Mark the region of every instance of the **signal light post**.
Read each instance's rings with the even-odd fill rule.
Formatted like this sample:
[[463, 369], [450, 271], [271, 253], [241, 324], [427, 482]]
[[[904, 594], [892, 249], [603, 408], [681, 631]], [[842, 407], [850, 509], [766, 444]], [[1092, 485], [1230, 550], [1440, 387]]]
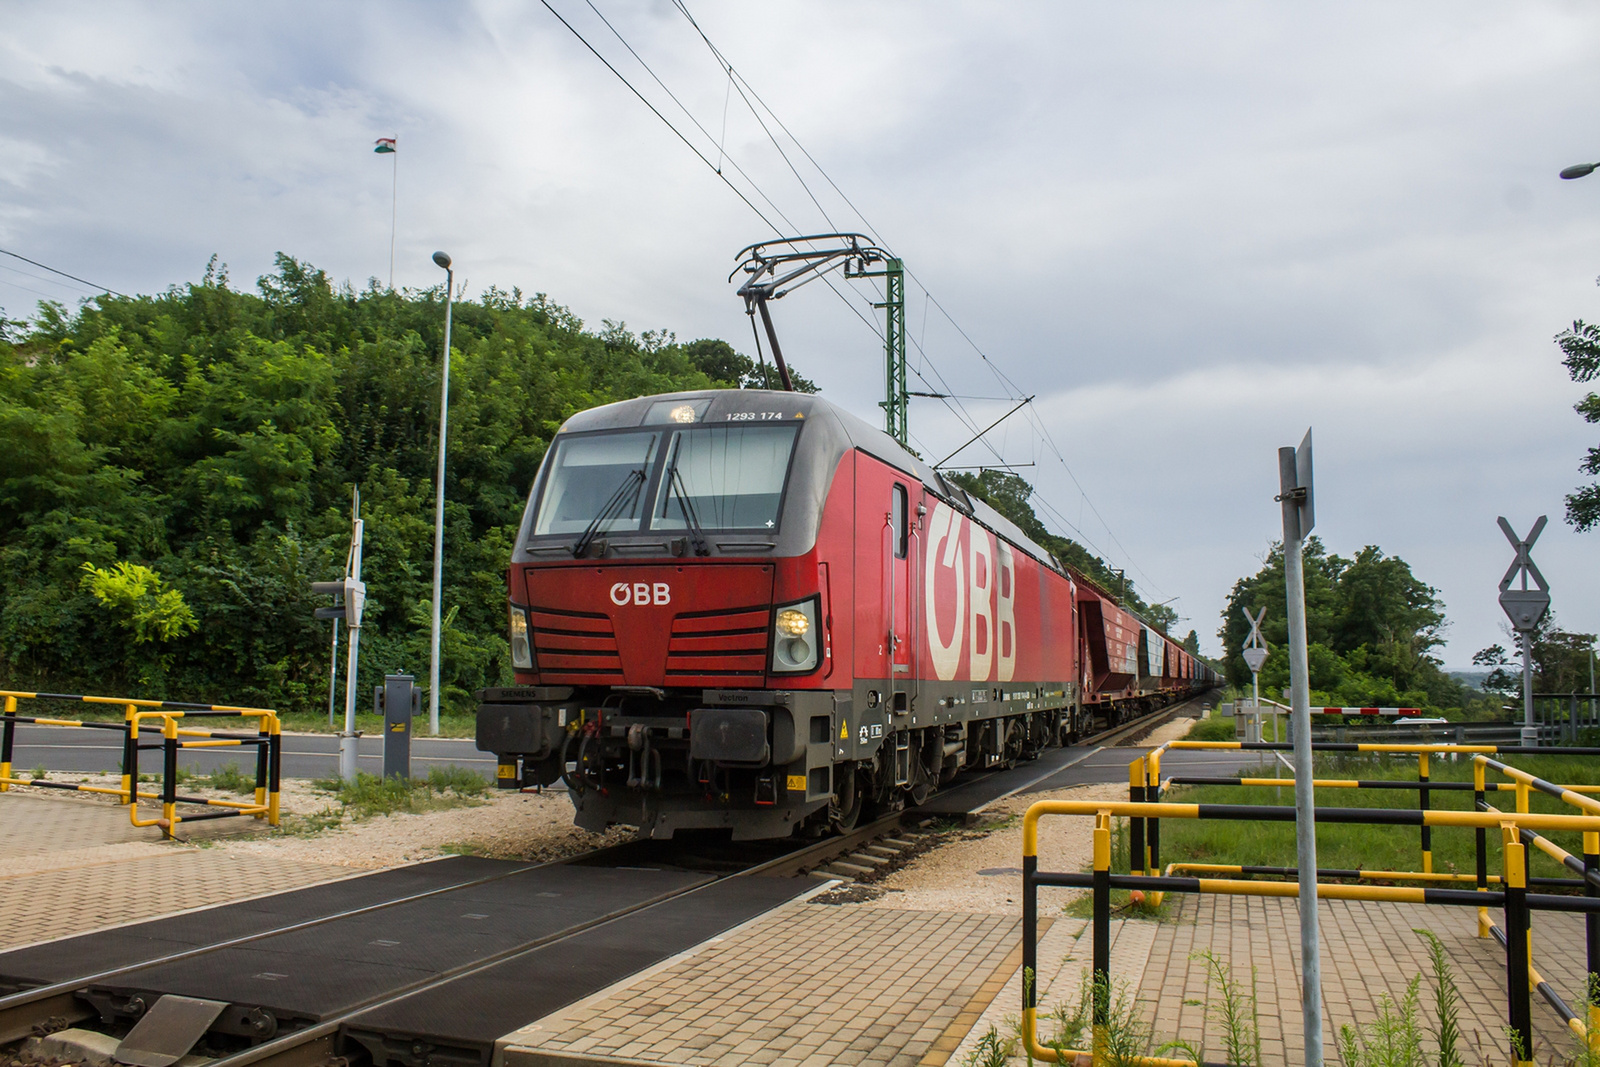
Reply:
[[366, 587], [360, 580], [364, 523], [359, 514], [359, 490], [353, 492], [352, 517], [352, 536], [345, 578], [339, 581], [311, 583], [312, 593], [336, 597], [335, 606], [316, 608], [315, 618], [343, 619], [349, 631], [345, 702], [345, 729], [338, 734], [340, 776], [345, 781], [354, 781], [357, 773], [357, 743], [359, 735], [355, 728], [356, 688], [357, 684], [359, 639]]

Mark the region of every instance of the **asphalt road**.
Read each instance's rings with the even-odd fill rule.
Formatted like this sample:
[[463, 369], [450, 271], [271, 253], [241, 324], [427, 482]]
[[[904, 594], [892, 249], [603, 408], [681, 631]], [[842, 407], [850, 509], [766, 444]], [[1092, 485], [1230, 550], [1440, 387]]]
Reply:
[[[69, 772], [115, 771], [120, 767], [121, 736], [111, 731], [47, 727], [19, 724], [13, 763], [15, 773], [22, 774], [36, 767]], [[1127, 782], [1127, 764], [1149, 746], [1052, 749], [1034, 761], [1006, 773], [1027, 784], [1020, 791], [1033, 792], [1081, 784]], [[496, 764], [492, 755], [479, 751], [472, 740], [413, 736], [411, 759], [413, 775], [425, 774], [431, 767], [460, 766], [492, 779]], [[338, 774], [338, 737], [325, 734], [285, 734], [283, 742], [283, 776], [290, 778], [327, 778]], [[1264, 754], [1233, 751], [1181, 751], [1168, 751], [1162, 762], [1163, 774], [1233, 775], [1239, 768], [1261, 765]], [[183, 766], [205, 773], [233, 762], [247, 772], [254, 764], [253, 748], [187, 749], [181, 756]], [[375, 774], [382, 773], [382, 738], [375, 735], [359, 738], [359, 769]], [[141, 771], [159, 771], [161, 754], [148, 750], [141, 753]], [[1265, 774], [1272, 775], [1270, 755], [1265, 762]], [[1288, 768], [1279, 764], [1284, 777], [1290, 777]]]
[[[122, 736], [117, 732], [88, 729], [60, 728], [19, 724], [13, 761], [14, 772], [20, 775], [40, 766], [52, 771], [113, 772], [120, 769]], [[493, 755], [479, 751], [471, 739], [412, 737], [411, 773], [424, 776], [430, 768], [455, 765], [466, 768], [493, 779], [496, 763]], [[282, 743], [282, 776], [290, 778], [328, 778], [338, 774], [338, 737], [325, 734], [285, 734]], [[230, 747], [214, 749], [186, 749], [180, 756], [182, 767], [208, 772], [232, 762], [248, 773], [254, 765], [254, 747]], [[372, 774], [382, 774], [382, 736], [375, 735], [358, 738], [358, 768]], [[140, 753], [141, 772], [159, 772], [161, 753], [147, 750]]]

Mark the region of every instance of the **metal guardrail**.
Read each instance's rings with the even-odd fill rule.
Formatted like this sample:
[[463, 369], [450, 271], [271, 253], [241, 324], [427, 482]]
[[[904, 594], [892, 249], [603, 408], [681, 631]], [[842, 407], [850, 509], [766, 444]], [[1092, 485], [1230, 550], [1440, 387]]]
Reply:
[[[1318, 869], [1318, 897], [1478, 907], [1478, 936], [1496, 938], [1506, 950], [1509, 1034], [1514, 1065], [1532, 1067], [1531, 993], [1537, 992], [1591, 1048], [1600, 1049], [1600, 1006], [1590, 1005], [1588, 1019], [1580, 1018], [1533, 966], [1530, 917], [1536, 909], [1585, 913], [1589, 1001], [1600, 988], [1600, 801], [1584, 794], [1600, 792], [1600, 786], [1557, 786], [1490, 757], [1491, 753], [1552, 754], [1551, 750], [1489, 745], [1313, 744], [1313, 751], [1366, 752], [1415, 755], [1419, 765], [1418, 780], [1316, 779], [1316, 787], [1417, 790], [1418, 808], [1318, 808], [1317, 822], [1420, 827], [1423, 871]], [[1297, 869], [1215, 864], [1173, 864], [1160, 874], [1159, 827], [1163, 818], [1294, 821], [1295, 808], [1278, 805], [1176, 804], [1160, 800], [1164, 787], [1183, 784], [1291, 786], [1293, 779], [1160, 776], [1160, 754], [1167, 749], [1278, 750], [1286, 744], [1239, 742], [1170, 742], [1131, 762], [1129, 802], [1047, 801], [1032, 805], [1024, 817], [1023, 876], [1023, 1039], [1031, 1056], [1055, 1063], [1087, 1054], [1095, 1064], [1104, 1063], [1110, 998], [1109, 957], [1110, 889], [1144, 890], [1156, 904], [1166, 892], [1298, 897]], [[1039, 886], [1087, 887], [1093, 892], [1093, 1047], [1086, 1052], [1056, 1050], [1038, 1042], [1036, 988], [1026, 976], [1037, 975], [1037, 892]], [[1093, 872], [1040, 872], [1037, 868], [1038, 821], [1046, 815], [1092, 815], [1095, 819]], [[1432, 871], [1431, 834], [1435, 826], [1473, 828], [1476, 840], [1476, 871], [1471, 875]], [[1474, 782], [1431, 782], [1428, 772], [1431, 755], [1470, 755], [1474, 761]], [[1130, 873], [1111, 873], [1111, 818], [1130, 819]], [[1579, 877], [1531, 878], [1526, 848], [1538, 847]], [[1444, 810], [1428, 807], [1432, 791], [1474, 791], [1474, 811]], [[1583, 813], [1578, 815], [1531, 813], [1528, 801], [1533, 790], [1551, 795]], [[1539, 832], [1552, 829], [1581, 832], [1584, 856], [1574, 856]], [[1501, 830], [1501, 873], [1489, 875], [1487, 833]], [[1486, 802], [1488, 792], [1513, 792], [1517, 810], [1504, 813]], [[1149, 1067], [1196, 1067], [1188, 1060], [1144, 1057], [1130, 1061]], [[1583, 896], [1529, 892], [1541, 887], [1582, 890]], [[1491, 921], [1489, 906], [1505, 908], [1504, 927]], [[1600, 755], [1600, 749], [1565, 749], [1562, 754]], [[1178, 876], [1177, 870], [1234, 878]], [[1369, 883], [1419, 881], [1421, 887]], [[1474, 882], [1472, 889], [1448, 887], [1453, 882]], [[1490, 771], [1511, 781], [1489, 783]], [[1287, 881], [1254, 881], [1259, 875]], [[1322, 879], [1354, 879], [1355, 885]]]
[[[5, 706], [0, 715], [0, 793], [15, 787], [47, 788], [118, 796], [129, 809], [130, 822], [137, 827], [158, 826], [167, 839], [179, 823], [249, 815], [279, 826], [281, 770], [281, 725], [275, 711], [267, 709], [75, 694], [0, 691]], [[110, 731], [122, 734], [121, 784], [119, 788], [18, 777], [13, 774], [16, 727], [20, 724]], [[178, 793], [178, 754], [183, 749], [248, 746], [256, 749], [254, 799], [249, 803], [185, 795]], [[18, 715], [20, 700], [49, 700], [122, 706], [124, 718], [120, 723]], [[185, 727], [179, 722], [186, 719], [240, 717], [257, 720], [257, 733], [250, 734]], [[139, 791], [139, 752], [162, 751], [161, 791]], [[139, 801], [159, 802], [162, 815], [153, 819], [139, 818]], [[178, 805], [199, 806], [213, 810], [195, 814], [179, 814]], [[161, 740], [154, 743], [141, 740], [141, 730], [147, 738], [153, 733]]]

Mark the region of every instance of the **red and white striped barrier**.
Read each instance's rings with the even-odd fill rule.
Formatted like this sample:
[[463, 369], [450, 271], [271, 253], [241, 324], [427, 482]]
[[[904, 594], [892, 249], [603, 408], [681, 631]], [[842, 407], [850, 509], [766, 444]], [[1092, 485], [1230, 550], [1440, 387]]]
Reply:
[[1323, 707], [1319, 709], [1311, 709], [1315, 712], [1328, 715], [1351, 715], [1403, 717], [1410, 716], [1419, 716], [1423, 713], [1420, 708], [1410, 707]]

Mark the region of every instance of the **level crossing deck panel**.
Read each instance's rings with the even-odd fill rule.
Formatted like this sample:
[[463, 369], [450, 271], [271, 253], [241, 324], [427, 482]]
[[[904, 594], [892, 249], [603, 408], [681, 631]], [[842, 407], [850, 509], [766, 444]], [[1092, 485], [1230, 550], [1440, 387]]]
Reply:
[[[0, 954], [0, 985], [33, 985], [53, 983], [155, 959], [186, 950], [424, 892], [529, 868], [526, 864], [469, 857], [454, 857], [332, 882], [47, 943]], [[108, 893], [118, 888], [108, 883]]]
[[720, 934], [818, 886], [809, 878], [737, 877], [724, 880], [519, 955], [435, 989], [422, 991], [356, 1017], [345, 1026], [348, 1033], [380, 1036], [402, 1042], [414, 1037], [479, 1051], [485, 1064], [498, 1038]]
[[[144, 968], [103, 983], [111, 989], [201, 997], [267, 1008], [279, 1016], [318, 1020], [347, 1012], [374, 998], [499, 954], [711, 880], [709, 876], [692, 872], [624, 870], [551, 866], [524, 869], [497, 881], [346, 917], [188, 959]], [[491, 904], [481, 898], [496, 893], [513, 903]]]

